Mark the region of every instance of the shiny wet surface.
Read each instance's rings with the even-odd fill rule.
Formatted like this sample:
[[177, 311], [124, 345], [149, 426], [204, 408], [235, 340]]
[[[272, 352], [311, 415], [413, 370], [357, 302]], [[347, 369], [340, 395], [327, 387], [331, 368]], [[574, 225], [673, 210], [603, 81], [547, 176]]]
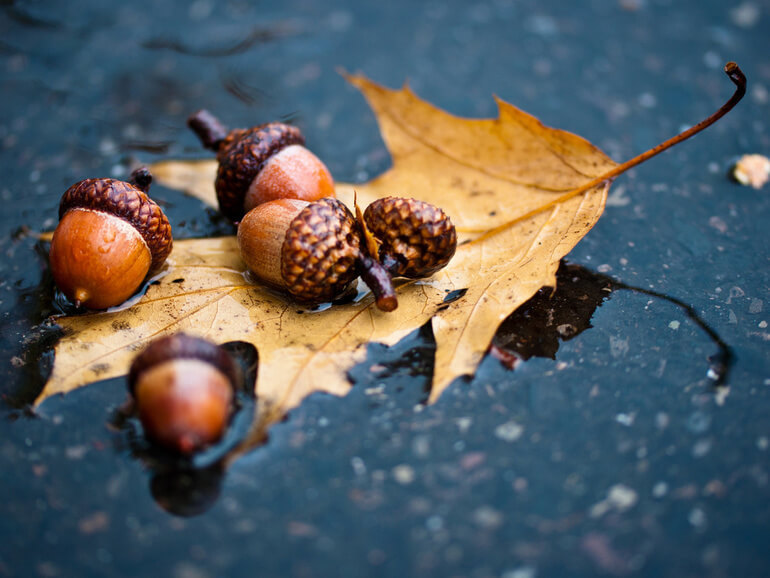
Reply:
[[[509, 578], [573, 575], [753, 576], [767, 573], [770, 363], [767, 354], [768, 191], [739, 187], [725, 177], [731, 161], [741, 153], [770, 151], [768, 1], [729, 6], [713, 1], [407, 3], [386, 6], [345, 2], [197, 2], [0, 2], [0, 161], [3, 167], [0, 220], [3, 393], [0, 452], [6, 498], [0, 507], [0, 576], [127, 576], [142, 573], [187, 577], [253, 574], [264, 576], [495, 576]], [[56, 311], [44, 245], [33, 234], [54, 227], [59, 196], [74, 181], [93, 176], [125, 177], [135, 163], [206, 155], [183, 123], [189, 113], [205, 106], [233, 125], [288, 118], [303, 129], [312, 147], [340, 181], [365, 181], [386, 169], [390, 162], [364, 101], [334, 70], [360, 71], [389, 86], [409, 85], [422, 97], [461, 116], [494, 116], [494, 93], [553, 125], [585, 136], [617, 160], [629, 158], [712, 112], [733, 90], [720, 68], [729, 59], [737, 60], [749, 78], [749, 93], [735, 111], [704, 134], [616, 180], [604, 217], [571, 254], [556, 295], [545, 292], [506, 323], [475, 377], [454, 383], [435, 405], [425, 407], [434, 347], [429, 330], [419, 331], [391, 349], [371, 344], [367, 361], [350, 372], [355, 387], [345, 399], [314, 395], [272, 429], [267, 443], [224, 469], [220, 457], [246, 427], [253, 400], [243, 392], [240, 411], [224, 444], [186, 465], [149, 447], [121, 411], [126, 383], [113, 379], [46, 402], [34, 416], [28, 408], [52, 363], [51, 346], [58, 333], [45, 319]], [[230, 234], [233, 229], [214, 211], [178, 193], [158, 186], [152, 193], [168, 213], [177, 238]], [[732, 359], [726, 388], [715, 387], [714, 371]], [[244, 368], [253, 365], [253, 350], [239, 349]], [[649, 291], [682, 300], [674, 304]]]

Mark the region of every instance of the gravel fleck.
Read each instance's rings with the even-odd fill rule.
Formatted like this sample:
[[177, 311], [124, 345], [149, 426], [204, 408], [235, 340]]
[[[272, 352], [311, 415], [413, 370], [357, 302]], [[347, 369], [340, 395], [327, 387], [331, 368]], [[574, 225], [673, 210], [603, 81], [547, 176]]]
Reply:
[[465, 434], [471, 426], [473, 421], [471, 417], [462, 417], [455, 420], [455, 421], [461, 434]]
[[601, 517], [610, 510], [614, 510], [622, 513], [628, 510], [634, 506], [638, 500], [638, 495], [636, 491], [622, 484], [616, 484], [610, 488], [605, 499], [593, 505], [589, 511], [589, 515], [594, 518]]
[[711, 449], [712, 445], [711, 440], [705, 439], [704, 440], [700, 440], [695, 443], [692, 450], [693, 457], [702, 457], [708, 454]]
[[510, 570], [507, 570], [502, 573], [501, 578], [536, 578], [536, 568], [529, 566], [523, 566], [518, 568]]
[[501, 525], [503, 521], [503, 516], [499, 511], [489, 506], [481, 506], [474, 511], [473, 518], [476, 523], [483, 528], [488, 529], [494, 529]]
[[524, 431], [524, 427], [516, 422], [511, 420], [496, 427], [494, 433], [497, 438], [510, 443], [519, 439]]
[[751, 2], [745, 2], [733, 8], [730, 12], [730, 20], [737, 26], [743, 28], [751, 28], [759, 21], [761, 14], [759, 6]]
[[394, 478], [398, 483], [402, 485], [406, 485], [410, 484], [414, 481], [415, 477], [415, 473], [413, 468], [406, 464], [402, 464], [393, 468], [392, 473]]
[[690, 512], [688, 516], [688, 520], [693, 527], [700, 530], [704, 529], [707, 522], [705, 512], [700, 508], [693, 508]]
[[610, 352], [613, 358], [617, 359], [625, 356], [628, 352], [630, 348], [628, 338], [623, 338], [615, 336], [610, 336]]
[[615, 421], [627, 427], [629, 427], [633, 425], [635, 417], [635, 413], [620, 413], [615, 416]]
[[88, 446], [84, 445], [79, 445], [77, 446], [71, 446], [65, 449], [65, 454], [68, 459], [75, 460], [80, 460], [85, 456], [88, 451]]

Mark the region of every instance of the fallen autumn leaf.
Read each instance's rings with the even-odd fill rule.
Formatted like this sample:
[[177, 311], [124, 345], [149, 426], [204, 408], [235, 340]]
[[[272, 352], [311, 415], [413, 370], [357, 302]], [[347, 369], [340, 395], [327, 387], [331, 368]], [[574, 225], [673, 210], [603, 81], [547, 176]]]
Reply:
[[[603, 211], [612, 178], [713, 123], [742, 98], [746, 80], [732, 62], [725, 69], [739, 88], [729, 102], [713, 116], [656, 148], [619, 166], [586, 140], [567, 132], [544, 126], [539, 120], [498, 99], [499, 118], [482, 120], [457, 118], [418, 98], [410, 89], [388, 90], [360, 76], [347, 77], [368, 98], [393, 161], [393, 168], [374, 180], [355, 187], [361, 206], [388, 195], [409, 195], [442, 207], [458, 227], [458, 251], [447, 267], [430, 278], [398, 283], [399, 309], [394, 313], [379, 312], [364, 285], [354, 301], [310, 311], [274, 292], [251, 283], [234, 237], [177, 241], [164, 275], [151, 284], [144, 296], [128, 308], [57, 319], [66, 332], [57, 346], [54, 370], [36, 403], [95, 381], [124, 374], [137, 350], [158, 336], [183, 331], [220, 343], [238, 340], [253, 343], [260, 353], [255, 393], [259, 401], [251, 436], [241, 444], [243, 452], [263, 439], [265, 429], [315, 390], [343, 396], [350, 388], [346, 372], [365, 356], [365, 345], [372, 341], [390, 345], [430, 321], [437, 345], [430, 401], [434, 401], [456, 377], [474, 373], [502, 320], [544, 286], [553, 286], [559, 262], [596, 223]], [[166, 161], [151, 168], [159, 183], [186, 191], [214, 205], [215, 161]], [[352, 208], [353, 185], [337, 184], [337, 196]]]

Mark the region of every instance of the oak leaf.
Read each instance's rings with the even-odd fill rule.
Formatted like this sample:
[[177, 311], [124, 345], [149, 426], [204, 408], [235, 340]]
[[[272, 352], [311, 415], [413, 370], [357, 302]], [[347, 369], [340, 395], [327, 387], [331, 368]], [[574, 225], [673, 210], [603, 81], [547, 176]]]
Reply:
[[[234, 237], [177, 240], [164, 272], [135, 303], [117, 310], [57, 319], [66, 332], [56, 347], [54, 370], [36, 403], [98, 380], [125, 374], [135, 353], [156, 337], [182, 330], [220, 343], [237, 340], [253, 343], [259, 351], [259, 368], [255, 389], [259, 410], [249, 444], [261, 439], [266, 428], [315, 390], [343, 396], [350, 388], [346, 372], [364, 357], [367, 342], [393, 343], [430, 321], [436, 341], [435, 366], [430, 400], [434, 401], [456, 377], [474, 373], [501, 321], [544, 286], [553, 286], [558, 263], [595, 224], [603, 212], [610, 180], [604, 180], [572, 197], [563, 193], [580, 189], [618, 166], [595, 146], [574, 134], [547, 127], [536, 118], [499, 99], [499, 117], [484, 120], [458, 118], [418, 98], [408, 87], [390, 91], [358, 75], [347, 79], [363, 92], [374, 112], [394, 167], [368, 183], [354, 185], [360, 206], [387, 195], [418, 197], [442, 207], [458, 227], [458, 251], [447, 267], [429, 279], [398, 282], [399, 309], [392, 313], [379, 312], [363, 284], [355, 301], [311, 311], [274, 292], [251, 283]], [[164, 161], [151, 167], [157, 181], [215, 204], [213, 188], [215, 161]], [[338, 197], [352, 207], [353, 185], [338, 184]]]

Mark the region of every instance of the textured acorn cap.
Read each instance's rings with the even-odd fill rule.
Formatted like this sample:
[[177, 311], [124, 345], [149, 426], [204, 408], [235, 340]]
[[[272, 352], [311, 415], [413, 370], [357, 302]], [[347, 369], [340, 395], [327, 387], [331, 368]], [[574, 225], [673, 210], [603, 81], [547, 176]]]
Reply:
[[450, 219], [443, 210], [429, 203], [415, 199], [387, 197], [375, 201], [366, 208], [364, 218], [367, 227], [381, 244], [379, 250], [379, 259], [391, 275], [413, 278], [427, 277], [444, 267], [455, 253], [457, 241], [455, 228]]
[[309, 204], [292, 220], [281, 249], [281, 272], [287, 291], [299, 300], [317, 303], [331, 300], [341, 294], [358, 275], [357, 259], [360, 253], [360, 233], [355, 219], [349, 209], [339, 199], [327, 198]]
[[218, 155], [219, 166], [215, 186], [220, 209], [224, 215], [234, 221], [239, 221], [244, 215], [244, 199], [251, 184], [265, 162], [271, 156], [285, 147], [295, 144], [304, 145], [305, 139], [298, 128], [281, 123], [269, 123], [249, 129], [237, 129], [230, 132], [220, 145]]
[[207, 340], [182, 333], [177, 333], [157, 339], [151, 342], [146, 349], [135, 358], [130, 368], [128, 378], [128, 388], [133, 396], [137, 382], [142, 374], [150, 369], [168, 361], [179, 359], [192, 359], [206, 362], [226, 376], [233, 388], [239, 383], [240, 377], [237, 367], [231, 356], [223, 349], [217, 345]]
[[134, 185], [123, 181], [112, 179], [87, 179], [74, 184], [64, 193], [59, 205], [59, 218], [61, 219], [68, 210], [75, 208], [89, 209], [113, 215], [131, 224], [139, 233], [147, 244], [152, 256], [149, 274], [157, 272], [165, 261], [171, 251], [173, 245], [171, 227], [167, 218], [158, 205]]

